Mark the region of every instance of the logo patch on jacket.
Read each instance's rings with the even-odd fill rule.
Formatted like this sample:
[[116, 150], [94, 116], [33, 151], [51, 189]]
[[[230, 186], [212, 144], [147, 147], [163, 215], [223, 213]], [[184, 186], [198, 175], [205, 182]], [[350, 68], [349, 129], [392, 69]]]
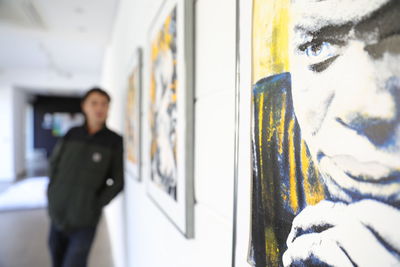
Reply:
[[94, 154], [93, 152], [92, 160], [97, 163], [101, 161], [102, 157], [102, 156], [99, 152], [95, 152]]

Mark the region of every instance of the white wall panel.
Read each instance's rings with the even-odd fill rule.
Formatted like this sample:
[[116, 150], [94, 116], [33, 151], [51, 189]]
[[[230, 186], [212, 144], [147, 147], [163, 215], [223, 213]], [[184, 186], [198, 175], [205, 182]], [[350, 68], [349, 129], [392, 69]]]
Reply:
[[232, 220], [233, 198], [234, 140], [234, 88], [229, 91], [224, 91], [216, 93], [212, 93], [208, 96], [200, 97], [196, 103], [196, 122], [195, 145], [195, 189], [197, 202], [205, 205], [221, 214], [228, 220]]
[[26, 129], [25, 119], [26, 105], [26, 93], [22, 90], [18, 88], [14, 88], [12, 91], [13, 93], [13, 110], [12, 114], [13, 128], [13, 135], [14, 143], [13, 141], [14, 159], [14, 173], [18, 176], [22, 175], [26, 169], [25, 160], [25, 143], [26, 137], [25, 139]]
[[0, 181], [11, 181], [15, 178], [14, 167], [13, 137], [12, 111], [12, 105], [13, 101], [12, 96], [12, 88], [9, 86], [4, 86], [0, 85], [0, 120], [1, 124], [0, 137]]
[[235, 0], [198, 0], [196, 4], [195, 41], [196, 61], [195, 59], [196, 79], [196, 98], [200, 98], [207, 95], [223, 90], [228, 90], [234, 94], [235, 84], [235, 40], [236, 36], [235, 19]]

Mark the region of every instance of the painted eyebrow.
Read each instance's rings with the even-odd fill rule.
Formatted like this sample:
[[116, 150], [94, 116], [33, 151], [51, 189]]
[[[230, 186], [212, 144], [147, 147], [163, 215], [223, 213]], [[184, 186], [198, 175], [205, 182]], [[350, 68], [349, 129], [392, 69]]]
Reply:
[[[306, 27], [300, 24], [294, 27], [295, 35], [302, 35], [302, 39], [308, 39], [310, 43], [324, 40], [333, 42], [346, 39], [346, 37], [352, 29], [355, 29], [356, 37], [362, 37], [372, 32], [377, 31], [379, 39], [381, 40], [396, 34], [400, 34], [400, 23], [398, 23], [400, 16], [400, 0], [392, 0], [371, 13], [369, 16], [365, 17], [360, 21], [349, 21], [344, 24], [330, 24], [319, 28], [316, 20], [314, 27]], [[304, 44], [306, 42], [303, 42], [298, 45]]]
[[344, 44], [350, 31], [354, 24], [350, 22], [343, 25], [331, 25], [325, 26], [321, 28], [316, 31], [308, 31], [300, 27], [296, 27], [295, 31], [306, 35], [308, 40], [302, 43], [298, 44], [298, 49], [304, 49], [308, 44], [326, 41], [336, 44]]
[[369, 16], [360, 22], [354, 27], [356, 36], [362, 36], [377, 29], [378, 36], [380, 40], [384, 39], [393, 35], [400, 33], [400, 23], [398, 23], [400, 19], [400, 1], [396, 0], [392, 0], [382, 7], [375, 11]]

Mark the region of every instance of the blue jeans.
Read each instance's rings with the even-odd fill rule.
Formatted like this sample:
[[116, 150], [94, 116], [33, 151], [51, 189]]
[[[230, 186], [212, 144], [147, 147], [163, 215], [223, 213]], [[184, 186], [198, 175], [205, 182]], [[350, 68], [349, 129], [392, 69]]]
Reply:
[[70, 232], [65, 232], [57, 229], [52, 223], [49, 236], [49, 245], [53, 267], [86, 267], [89, 253], [93, 242], [96, 230], [96, 227], [90, 227], [78, 229]]

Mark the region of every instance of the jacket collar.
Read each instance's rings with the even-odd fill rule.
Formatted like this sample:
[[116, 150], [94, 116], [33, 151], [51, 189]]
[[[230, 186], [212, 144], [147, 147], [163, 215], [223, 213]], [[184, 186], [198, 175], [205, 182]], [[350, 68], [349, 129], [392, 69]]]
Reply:
[[107, 126], [106, 123], [104, 123], [101, 129], [95, 133], [93, 134], [89, 134], [88, 127], [87, 128], [87, 123], [85, 122], [82, 126], [83, 130], [85, 131], [86, 135], [90, 136], [94, 136], [99, 134], [107, 130]]

